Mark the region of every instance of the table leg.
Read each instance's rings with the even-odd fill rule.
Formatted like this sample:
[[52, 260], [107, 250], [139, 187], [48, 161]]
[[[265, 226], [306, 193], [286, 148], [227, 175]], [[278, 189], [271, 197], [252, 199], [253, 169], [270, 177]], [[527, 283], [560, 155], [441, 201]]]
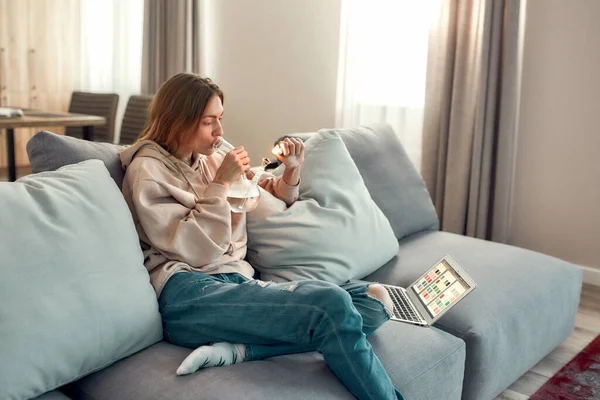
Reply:
[[94, 126], [84, 126], [83, 129], [83, 139], [90, 141], [93, 141], [94, 139]]
[[15, 129], [9, 128], [6, 131], [7, 159], [8, 167], [8, 178], [10, 182], [16, 181], [16, 170], [15, 153], [14, 130]]

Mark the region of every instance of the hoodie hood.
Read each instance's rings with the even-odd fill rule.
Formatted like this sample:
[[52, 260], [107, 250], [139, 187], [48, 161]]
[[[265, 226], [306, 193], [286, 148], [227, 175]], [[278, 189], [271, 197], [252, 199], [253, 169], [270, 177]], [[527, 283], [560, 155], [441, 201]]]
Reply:
[[175, 172], [179, 172], [184, 167], [196, 171], [199, 167], [201, 156], [193, 154], [194, 160], [191, 166], [174, 156], [161, 146], [155, 142], [150, 140], [142, 140], [129, 147], [123, 149], [120, 154], [120, 158], [122, 166], [125, 170], [131, 164], [136, 157], [145, 157], [157, 159]]
[[[206, 173], [211, 167], [215, 167], [215, 160], [211, 160], [209, 164], [203, 155], [193, 154], [192, 163], [191, 165], [181, 160], [170, 153], [156, 142], [149, 140], [144, 140], [122, 150], [120, 156], [123, 169], [136, 168], [135, 166], [131, 167], [135, 160], [140, 159], [152, 159], [157, 160], [162, 167], [154, 170], [151, 174], [159, 174], [165, 179], [170, 176], [177, 180], [177, 176], [187, 183], [190, 189], [195, 195], [197, 199], [201, 198], [198, 184], [194, 185], [193, 181], [198, 182], [198, 175], [203, 182], [201, 186], [209, 184], [212, 180], [213, 173]], [[158, 176], [153, 177], [158, 179]]]

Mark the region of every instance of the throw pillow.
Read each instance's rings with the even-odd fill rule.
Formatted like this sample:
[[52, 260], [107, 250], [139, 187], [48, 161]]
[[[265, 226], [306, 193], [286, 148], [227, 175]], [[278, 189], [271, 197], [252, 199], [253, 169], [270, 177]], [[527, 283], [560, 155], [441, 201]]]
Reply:
[[[319, 279], [339, 284], [351, 279], [360, 279], [377, 269], [398, 253], [398, 243], [389, 222], [371, 198], [358, 170], [340, 137], [335, 131], [323, 131], [311, 137], [305, 144], [305, 160], [301, 171], [300, 198], [287, 209], [282, 201], [263, 191], [258, 207], [247, 215], [248, 245], [248, 260], [261, 274], [261, 279], [281, 282], [304, 279]], [[279, 174], [284, 170], [282, 165], [274, 173]]]
[[[322, 130], [337, 132], [343, 140], [367, 187], [373, 199], [390, 222], [397, 239], [425, 230], [438, 230], [439, 226], [438, 217], [425, 183], [406, 153], [402, 144], [389, 124], [376, 124], [369, 126], [363, 126], [350, 129]], [[300, 133], [286, 136], [296, 136], [305, 140], [311, 137], [314, 133]]]
[[57, 134], [47, 131], [40, 131], [33, 136], [28, 142], [26, 148], [33, 173], [48, 171], [53, 171], [63, 166], [77, 163], [91, 159], [98, 159], [103, 161], [111, 176], [120, 188], [121, 188], [124, 175], [124, 171], [121, 165], [120, 156], [120, 151], [124, 146], [117, 145], [109, 143], [95, 142]]
[[54, 171], [26, 176], [13, 183], [0, 183], [0, 252], [2, 259], [0, 268], [0, 399], [19, 399], [32, 398], [86, 375], [153, 344], [162, 339], [162, 328], [155, 293], [150, 284], [132, 217], [119, 189], [100, 160], [90, 160]]

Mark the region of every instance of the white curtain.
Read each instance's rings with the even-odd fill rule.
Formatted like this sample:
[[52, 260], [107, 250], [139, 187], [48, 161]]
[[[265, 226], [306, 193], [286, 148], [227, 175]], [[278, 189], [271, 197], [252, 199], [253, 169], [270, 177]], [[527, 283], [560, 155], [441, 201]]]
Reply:
[[430, 20], [440, 0], [342, 0], [342, 7], [336, 117], [336, 127], [354, 127], [371, 123], [388, 122], [399, 137], [416, 168], [420, 169], [426, 68], [427, 62], [427, 48]]
[[130, 95], [141, 93], [142, 51], [144, 0], [81, 0], [81, 90], [85, 91], [105, 93], [116, 93], [120, 95], [115, 127], [115, 144], [119, 139], [121, 122], [125, 107]]

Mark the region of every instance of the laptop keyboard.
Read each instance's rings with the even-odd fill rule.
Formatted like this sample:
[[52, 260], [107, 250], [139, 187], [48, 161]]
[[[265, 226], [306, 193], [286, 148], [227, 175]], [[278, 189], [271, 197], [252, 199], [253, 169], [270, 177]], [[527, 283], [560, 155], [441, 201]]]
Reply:
[[394, 312], [396, 317], [405, 320], [415, 322], [421, 322], [422, 320], [415, 312], [409, 301], [406, 297], [405, 293], [401, 290], [392, 287], [384, 286], [387, 290], [394, 304]]

